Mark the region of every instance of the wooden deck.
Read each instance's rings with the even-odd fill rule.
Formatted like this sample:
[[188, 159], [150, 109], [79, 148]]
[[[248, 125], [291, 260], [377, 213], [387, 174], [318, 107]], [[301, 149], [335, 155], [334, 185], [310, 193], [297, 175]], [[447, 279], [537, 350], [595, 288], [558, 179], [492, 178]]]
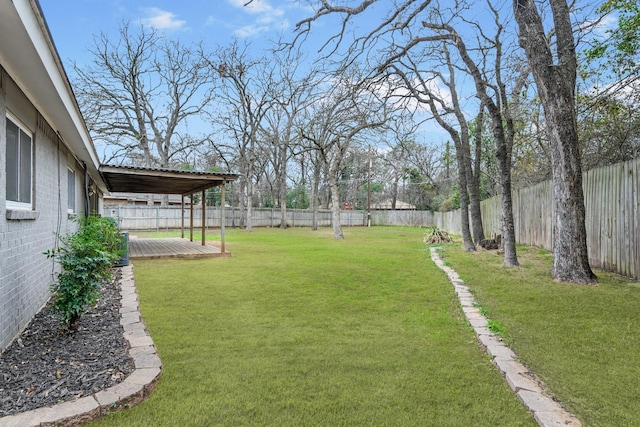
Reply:
[[186, 258], [189, 259], [223, 257], [228, 257], [232, 254], [229, 252], [221, 253], [220, 247], [214, 243], [210, 242], [203, 246], [200, 241], [196, 241], [192, 242], [187, 239], [177, 238], [139, 238], [134, 236], [130, 236], [129, 243], [129, 258], [133, 260], [140, 259]]

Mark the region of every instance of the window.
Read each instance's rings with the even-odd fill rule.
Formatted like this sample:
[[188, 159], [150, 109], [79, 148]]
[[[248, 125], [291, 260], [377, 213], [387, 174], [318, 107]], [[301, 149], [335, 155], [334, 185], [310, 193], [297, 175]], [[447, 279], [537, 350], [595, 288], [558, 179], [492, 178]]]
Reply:
[[68, 197], [68, 213], [75, 213], [75, 195], [76, 197], [75, 188], [75, 173], [72, 169], [68, 169], [67, 179]]
[[7, 208], [14, 208], [31, 209], [32, 199], [32, 139], [29, 135], [23, 128], [7, 117], [6, 122], [6, 192]]

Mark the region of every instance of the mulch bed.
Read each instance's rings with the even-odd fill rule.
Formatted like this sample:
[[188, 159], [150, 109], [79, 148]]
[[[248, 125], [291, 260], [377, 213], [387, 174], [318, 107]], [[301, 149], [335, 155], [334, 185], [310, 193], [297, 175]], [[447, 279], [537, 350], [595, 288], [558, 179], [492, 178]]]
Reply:
[[88, 311], [78, 323], [77, 331], [71, 332], [64, 327], [50, 305], [46, 305], [33, 319], [27, 328], [0, 356], [0, 417], [56, 404], [92, 394], [121, 382], [134, 370], [133, 362], [127, 355], [128, 344], [124, 337], [120, 321], [120, 270], [116, 269], [113, 281], [102, 286], [102, 295], [95, 307]]

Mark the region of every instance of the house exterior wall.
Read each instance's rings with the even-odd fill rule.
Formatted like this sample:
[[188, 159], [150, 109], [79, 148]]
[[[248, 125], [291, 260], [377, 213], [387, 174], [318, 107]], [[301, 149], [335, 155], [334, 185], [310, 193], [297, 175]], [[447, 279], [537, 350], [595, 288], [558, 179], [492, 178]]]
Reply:
[[[43, 252], [56, 246], [58, 234], [63, 235], [75, 229], [76, 224], [72, 219], [74, 215], [68, 212], [68, 189], [67, 185], [68, 169], [75, 171], [75, 214], [83, 215], [84, 205], [84, 173], [82, 167], [34, 106], [20, 90], [4, 69], [0, 68], [0, 158], [0, 353], [25, 328], [32, 317], [48, 301], [57, 268], [53, 261], [44, 257]], [[32, 180], [32, 210], [18, 210], [7, 208], [6, 197], [6, 117], [7, 111], [29, 131], [33, 141], [32, 150], [33, 163]]]

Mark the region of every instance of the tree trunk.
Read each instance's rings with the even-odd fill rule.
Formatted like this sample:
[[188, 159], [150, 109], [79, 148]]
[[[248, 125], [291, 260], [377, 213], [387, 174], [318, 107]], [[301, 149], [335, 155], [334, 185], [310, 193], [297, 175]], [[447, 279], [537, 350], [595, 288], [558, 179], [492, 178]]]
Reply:
[[246, 210], [245, 229], [249, 232], [253, 231], [252, 221], [253, 199], [253, 190], [254, 192], [253, 183], [253, 178], [254, 166], [253, 159], [251, 159], [248, 169], [248, 173], [246, 185], [246, 204], [245, 202]]
[[397, 200], [398, 196], [398, 187], [399, 181], [401, 177], [401, 173], [398, 171], [394, 171], [394, 175], [392, 185], [392, 204], [391, 209], [394, 210], [396, 209]]
[[475, 161], [472, 169], [471, 164], [471, 160], [469, 160], [469, 187], [471, 216], [471, 226], [475, 244], [478, 245], [485, 237], [482, 219], [480, 193], [480, 183], [482, 152], [482, 136], [484, 121], [484, 104], [481, 104], [479, 112], [476, 121], [476, 128], [474, 137], [475, 147]]
[[[501, 138], [496, 138], [496, 143], [497, 147], [496, 154], [498, 161], [500, 180], [502, 188], [501, 200], [502, 220], [502, 245], [504, 252], [504, 265], [507, 267], [515, 267], [519, 266], [519, 262], [517, 258], [514, 220], [512, 204], [511, 169], [511, 152], [505, 139], [502, 127], [502, 120], [499, 121], [500, 131], [493, 134], [500, 133]], [[498, 126], [498, 123], [494, 123], [494, 127]], [[496, 117], [493, 121], [498, 121]]]
[[330, 177], [331, 200], [332, 204], [332, 226], [334, 234], [334, 238], [337, 240], [344, 240], [344, 235], [341, 227], [340, 220], [340, 212], [339, 191], [337, 181], [337, 173], [332, 173]]
[[546, 130], [551, 150], [554, 206], [553, 227], [553, 254], [552, 277], [558, 281], [576, 283], [594, 283], [596, 278], [589, 265], [586, 239], [585, 212], [580, 155], [578, 145], [575, 93], [577, 63], [569, 8], [565, 0], [549, 0], [553, 13], [554, 27], [557, 39], [556, 48], [557, 65], [546, 41], [541, 17], [533, 0], [516, 0], [514, 4], [515, 10], [515, 17], [519, 27], [519, 43], [525, 51], [538, 89], [546, 119]]
[[287, 217], [286, 194], [286, 172], [278, 179], [279, 183], [278, 185], [279, 187], [279, 201], [278, 201], [280, 209], [280, 223], [279, 228], [283, 229], [287, 229]]
[[[554, 201], [553, 232], [553, 254], [552, 275], [554, 279], [564, 282], [579, 283], [593, 283], [596, 278], [589, 265], [586, 240], [585, 209], [582, 185], [582, 176], [575, 115], [567, 112], [573, 111], [569, 105], [562, 106], [563, 99], [554, 99], [547, 115], [547, 131], [551, 144], [551, 148]], [[566, 125], [573, 122], [573, 125]]]
[[456, 154], [459, 167], [458, 168], [458, 173], [459, 195], [460, 202], [461, 224], [464, 250], [469, 251], [475, 251], [476, 249], [471, 234], [469, 224], [469, 201], [467, 183], [467, 176], [464, 165], [465, 160], [464, 160], [462, 151], [457, 142], [456, 144]]
[[475, 174], [473, 173], [470, 156], [466, 158], [464, 162], [465, 176], [469, 198], [469, 205], [471, 217], [471, 230], [473, 234], [473, 239], [476, 245], [485, 238], [484, 233], [480, 204], [479, 179], [479, 169], [477, 169]]
[[278, 162], [279, 166], [278, 177], [278, 189], [280, 209], [281, 218], [279, 227], [282, 229], [287, 229], [287, 220], [286, 215], [287, 209], [286, 202], [287, 188], [286, 184], [287, 166], [287, 147], [282, 143], [280, 144], [284, 145], [280, 147]]
[[311, 192], [310, 199], [311, 197], [312, 220], [312, 230], [315, 231], [318, 229], [318, 210], [319, 190], [319, 186], [321, 167], [319, 160], [317, 155], [314, 165], [313, 176], [313, 180], [311, 188]]

